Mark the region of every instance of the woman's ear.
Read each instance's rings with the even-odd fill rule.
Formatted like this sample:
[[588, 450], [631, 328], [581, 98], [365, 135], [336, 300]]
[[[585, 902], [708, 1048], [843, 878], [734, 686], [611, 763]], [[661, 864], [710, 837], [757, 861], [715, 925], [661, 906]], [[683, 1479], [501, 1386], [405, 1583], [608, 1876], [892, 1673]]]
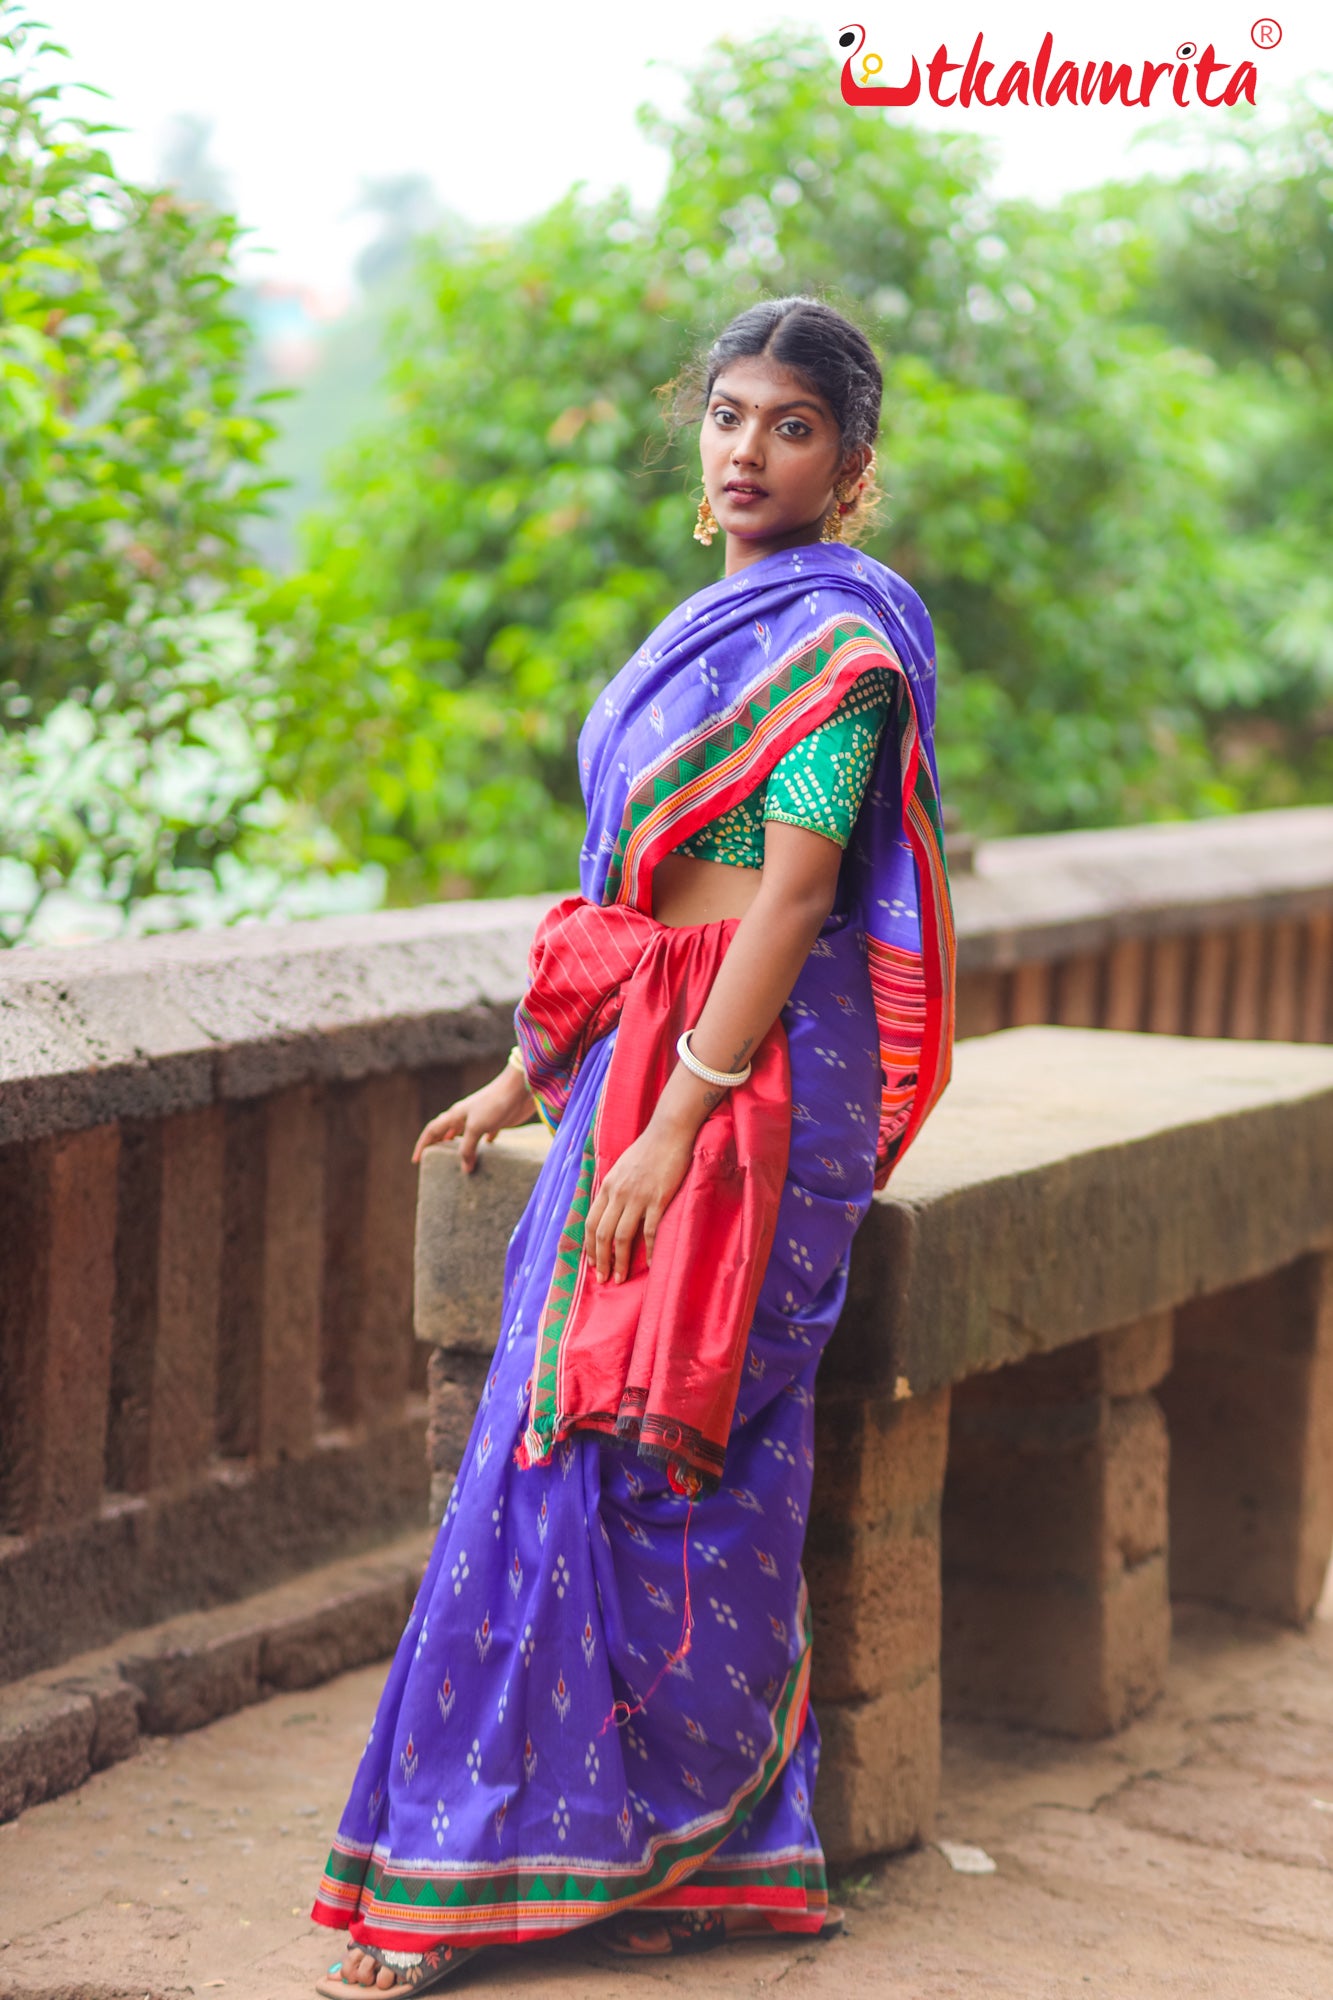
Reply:
[[844, 455], [837, 478], [836, 485], [840, 494], [856, 486], [858, 481], [864, 478], [867, 467], [871, 460], [872, 454], [869, 447], [853, 447]]

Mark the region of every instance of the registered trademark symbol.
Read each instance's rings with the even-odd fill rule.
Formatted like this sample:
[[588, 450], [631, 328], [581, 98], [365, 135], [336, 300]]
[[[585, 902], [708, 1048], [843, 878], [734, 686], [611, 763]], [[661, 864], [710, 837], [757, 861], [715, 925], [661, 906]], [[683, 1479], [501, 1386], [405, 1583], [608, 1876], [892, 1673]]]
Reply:
[[1276, 47], [1282, 39], [1282, 30], [1280, 24], [1270, 17], [1261, 17], [1254, 22], [1251, 29], [1251, 40], [1260, 49], [1271, 49]]

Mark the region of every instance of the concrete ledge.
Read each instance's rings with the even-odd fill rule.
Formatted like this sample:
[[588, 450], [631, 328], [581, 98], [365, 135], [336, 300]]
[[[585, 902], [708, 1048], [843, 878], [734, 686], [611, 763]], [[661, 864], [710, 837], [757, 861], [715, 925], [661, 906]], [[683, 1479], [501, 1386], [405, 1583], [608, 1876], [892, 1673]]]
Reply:
[[121, 1645], [83, 1656], [54, 1671], [0, 1689], [0, 1820], [11, 1819], [33, 1804], [78, 1787], [91, 1772], [135, 1754], [141, 1735], [171, 1735], [197, 1728], [272, 1694], [308, 1686], [391, 1655], [405, 1623], [430, 1549], [430, 1537], [418, 1533], [368, 1557], [328, 1565], [288, 1584], [210, 1612], [179, 1618], [131, 1635]]
[[977, 1038], [959, 1045], [950, 1089], [858, 1235], [849, 1301], [828, 1352], [824, 1379], [862, 1389], [873, 1380], [906, 1384], [914, 1394], [1100, 1333], [1262, 1274], [1333, 1239], [1333, 1049], [1035, 1026]]
[[[498, 1054], [509, 1041], [509, 1018], [524, 986], [527, 949], [536, 923], [552, 897], [429, 905], [411, 910], [74, 947], [0, 952], [0, 1144], [132, 1117], [154, 1117], [322, 1079], [342, 1079]], [[959, 872], [954, 885], [961, 974], [995, 971], [1102, 950], [1119, 941], [1297, 920], [1333, 908], [1333, 807], [1311, 807], [1215, 819], [981, 842], [972, 873]]]
[[973, 871], [953, 879], [960, 971], [996, 970], [1103, 949], [1126, 937], [1146, 938], [1305, 917], [1333, 903], [1333, 806], [1250, 813], [1207, 819], [991, 840], [977, 844]]
[[[960, 1043], [949, 1090], [856, 1237], [848, 1302], [821, 1370], [821, 1389], [856, 1397], [886, 1385], [914, 1395], [1168, 1311], [1187, 1299], [1246, 1281], [1333, 1240], [1333, 1049], [1033, 1026]], [[453, 1146], [430, 1150], [424, 1157], [418, 1204], [416, 1324], [419, 1337], [455, 1351], [490, 1353], [496, 1338], [504, 1248], [540, 1166], [545, 1135], [527, 1127], [486, 1148], [478, 1175], [463, 1182]]]
[[253, 1097], [313, 1079], [346, 1079], [494, 1054], [509, 1045], [511, 1012], [524, 984], [527, 948], [550, 897], [432, 905], [414, 910], [76, 947], [0, 952], [0, 1144], [130, 1117], [157, 1117], [224, 1099]]

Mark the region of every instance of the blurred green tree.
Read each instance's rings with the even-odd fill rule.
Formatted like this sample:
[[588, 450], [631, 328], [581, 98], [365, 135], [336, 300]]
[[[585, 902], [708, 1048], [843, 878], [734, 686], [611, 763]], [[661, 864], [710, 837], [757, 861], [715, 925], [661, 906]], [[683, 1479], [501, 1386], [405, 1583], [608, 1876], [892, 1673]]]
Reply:
[[31, 56], [51, 48], [11, 5], [0, 11], [0, 45], [8, 73], [0, 77], [0, 677], [39, 710], [89, 679], [89, 665], [129, 616], [177, 615], [213, 602], [239, 570], [245, 526], [264, 493], [262, 457], [273, 426], [239, 395], [248, 334], [230, 302], [236, 221], [167, 191], [139, 189], [118, 178], [99, 140], [107, 127], [61, 110], [58, 89], [29, 67]]
[[1243, 279], [1229, 295], [1226, 251], [1209, 244], [1210, 211], [1190, 181], [1177, 216], [1170, 187], [1107, 188], [1049, 207], [990, 198], [986, 148], [966, 136], [927, 133], [842, 107], [823, 45], [784, 33], [715, 48], [675, 119], [646, 118], [671, 155], [666, 193], [651, 216], [572, 195], [506, 238], [451, 238], [424, 252], [394, 338], [390, 413], [339, 466], [333, 507], [310, 526], [306, 569], [270, 600], [298, 698], [280, 753], [284, 784], [324, 803], [350, 846], [385, 863], [398, 896], [514, 889], [569, 881], [580, 827], [573, 740], [586, 705], [656, 617], [718, 567], [691, 542], [693, 439], [664, 453], [652, 395], [709, 332], [758, 294], [816, 290], [857, 314], [886, 358], [883, 465], [892, 501], [872, 549], [923, 591], [940, 637], [945, 783], [978, 831], [1032, 830], [1295, 801], [1329, 783], [1327, 521], [1315, 522], [1294, 561], [1279, 561], [1271, 524], [1289, 515], [1300, 425], [1312, 426], [1313, 373], [1288, 380], [1275, 329], [1292, 321], [1284, 274], [1317, 244], [1329, 120], [1311, 107], [1291, 153], [1277, 247], [1269, 155], [1238, 124], [1219, 232], [1246, 232], [1272, 268], [1270, 351], [1213, 336], [1254, 316]]
[[[310, 805], [281, 799], [267, 771], [277, 701], [256, 636], [233, 601], [247, 560], [244, 534], [267, 490], [262, 460], [274, 427], [241, 393], [249, 330], [233, 307], [235, 220], [168, 190], [143, 189], [119, 179], [100, 141], [109, 127], [68, 112], [42, 58], [65, 53], [15, 6], [0, 3], [0, 717], [0, 942], [223, 918], [290, 905], [294, 880], [312, 876], [299, 907], [339, 898], [329, 873], [347, 860]], [[344, 885], [352, 894], [380, 893], [375, 875]]]
[[1226, 546], [1220, 590], [1232, 618], [1213, 649], [1194, 648], [1183, 669], [1182, 685], [1208, 717], [1211, 740], [1246, 799], [1333, 795], [1333, 277], [1333, 111], [1313, 97], [1296, 98], [1277, 127], [1245, 117], [1223, 128], [1206, 163], [1165, 187], [1152, 183], [1099, 191], [1102, 213], [1133, 230], [1138, 262], [1134, 312], [1210, 359], [1232, 389], [1227, 427], [1215, 444], [1228, 458]]
[[1050, 205], [994, 199], [984, 145], [846, 108], [822, 43], [785, 32], [712, 50], [676, 117], [645, 119], [671, 155], [665, 194], [649, 215], [573, 191], [528, 225], [498, 236], [439, 219], [405, 268], [400, 253], [426, 216], [415, 182], [382, 188], [401, 295], [381, 413], [335, 466], [332, 504], [307, 524], [301, 573], [278, 579], [247, 572], [243, 537], [263, 502], [270, 423], [243, 391], [247, 341], [230, 272], [237, 224], [209, 209], [117, 181], [91, 122], [67, 119], [24, 64], [35, 31], [0, 0], [0, 42], [16, 73], [0, 80], [0, 692], [11, 722], [4, 773], [17, 806], [0, 820], [0, 936], [38, 935], [42, 895], [77, 882], [129, 922], [191, 921], [277, 906], [303, 868], [313, 897], [354, 859], [347, 894], [404, 899], [556, 886], [571, 880], [582, 823], [573, 746], [582, 714], [652, 622], [719, 568], [690, 538], [698, 478], [693, 434], [664, 432], [654, 396], [732, 312], [764, 293], [821, 292], [865, 323], [886, 362], [882, 462], [891, 501], [872, 547], [927, 598], [940, 642], [945, 787], [977, 832], [1045, 829], [1294, 802], [1333, 790], [1333, 636], [1330, 207], [1333, 118], [1310, 99], [1275, 133], [1240, 115], [1224, 123], [1217, 162], [1171, 181], [1109, 185]]

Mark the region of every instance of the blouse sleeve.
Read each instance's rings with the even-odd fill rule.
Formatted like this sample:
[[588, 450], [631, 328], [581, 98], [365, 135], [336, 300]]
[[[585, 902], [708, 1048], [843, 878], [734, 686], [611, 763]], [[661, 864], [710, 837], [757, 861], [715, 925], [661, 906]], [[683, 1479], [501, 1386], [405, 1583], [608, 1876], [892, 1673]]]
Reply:
[[830, 838], [843, 848], [848, 844], [884, 730], [893, 715], [896, 688], [892, 672], [878, 668], [862, 675], [828, 718], [784, 755], [769, 774], [763, 819], [796, 825]]

